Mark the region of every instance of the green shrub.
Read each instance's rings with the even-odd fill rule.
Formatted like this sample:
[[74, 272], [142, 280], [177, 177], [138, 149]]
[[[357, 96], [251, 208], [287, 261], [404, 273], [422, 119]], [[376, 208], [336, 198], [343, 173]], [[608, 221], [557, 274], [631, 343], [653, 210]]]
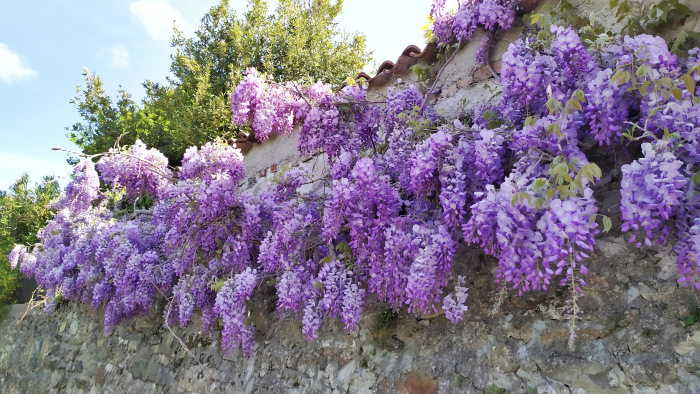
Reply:
[[52, 178], [45, 178], [43, 183], [38, 184], [33, 188], [29, 188], [29, 176], [25, 174], [7, 191], [0, 191], [0, 306], [16, 302], [18, 292], [23, 276], [17, 269], [12, 270], [7, 256], [15, 244], [32, 245], [38, 241], [36, 235], [39, 230], [44, 227], [53, 213], [47, 206], [50, 201], [59, 195], [59, 187], [56, 182], [52, 182]]

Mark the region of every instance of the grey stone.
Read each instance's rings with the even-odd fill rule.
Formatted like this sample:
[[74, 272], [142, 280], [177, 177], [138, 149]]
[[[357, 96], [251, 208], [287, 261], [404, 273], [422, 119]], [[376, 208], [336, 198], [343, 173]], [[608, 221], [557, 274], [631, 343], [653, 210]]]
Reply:
[[675, 345], [674, 348], [675, 352], [681, 355], [686, 355], [692, 352], [700, 352], [700, 330], [696, 330], [684, 340]]
[[632, 286], [628, 289], [627, 294], [627, 303], [630, 304], [637, 299], [637, 298], [640, 294], [640, 292], [638, 288], [634, 286]]
[[657, 264], [659, 268], [659, 270], [656, 276], [659, 280], [668, 281], [678, 277], [678, 268], [676, 264], [675, 265], [676, 260], [673, 256], [661, 255], [661, 258]]
[[370, 372], [365, 370], [361, 370], [354, 374], [351, 380], [349, 388], [349, 392], [353, 393], [364, 394], [371, 393], [374, 391], [372, 389], [375, 383], [375, 376]]
[[681, 383], [687, 386], [688, 391], [696, 393], [700, 392], [700, 376], [698, 376], [697, 372], [694, 374], [689, 373], [685, 368], [679, 367], [676, 371], [678, 377]]
[[341, 368], [338, 374], [336, 379], [339, 386], [347, 390], [351, 377], [355, 371], [356, 367], [356, 360], [352, 360]]

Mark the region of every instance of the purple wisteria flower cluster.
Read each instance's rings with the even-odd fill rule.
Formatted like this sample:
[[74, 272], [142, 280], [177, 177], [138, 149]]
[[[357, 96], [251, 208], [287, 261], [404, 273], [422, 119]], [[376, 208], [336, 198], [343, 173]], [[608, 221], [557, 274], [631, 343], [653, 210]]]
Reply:
[[126, 192], [126, 198], [133, 201], [146, 194], [156, 199], [160, 197], [169, 184], [168, 177], [173, 176], [168, 167], [167, 158], [159, 151], [155, 149], [148, 149], [142, 141], [138, 140], [123, 154], [110, 154], [102, 158], [97, 164], [101, 180], [114, 188], [124, 188]]
[[[700, 288], [700, 145], [700, 104], [693, 81], [700, 81], [696, 66], [699, 50], [690, 50], [690, 61], [673, 57], [661, 38], [644, 35], [611, 40], [597, 53], [585, 46], [574, 29], [554, 26], [545, 31], [530, 33], [510, 45], [502, 60], [503, 95], [497, 106], [488, 107], [498, 122], [487, 121], [478, 110], [471, 128], [422, 104], [425, 100], [418, 86], [403, 84], [390, 89], [385, 101], [369, 97], [366, 87], [349, 85], [336, 92], [328, 85], [275, 84], [250, 69], [231, 95], [232, 120], [262, 141], [274, 133], [289, 134], [298, 126], [300, 154], [326, 152], [325, 193], [305, 186], [316, 181], [299, 168], [285, 170], [265, 189], [256, 193], [241, 190], [245, 175], [241, 151], [217, 140], [186, 151], [179, 171], [170, 171], [161, 153], [140, 144], [106, 155], [96, 164], [87, 157], [76, 166], [73, 180], [53, 206], [56, 215], [40, 233], [39, 245], [13, 247], [9, 260], [47, 289], [48, 311], [60, 297], [105, 308], [105, 328], [109, 332], [122, 320], [148, 312], [156, 302], [165, 301], [165, 324], [188, 325], [198, 313], [205, 331], [221, 330], [225, 352], [240, 347], [247, 356], [255, 351], [256, 330], [248, 314], [271, 293], [280, 316], [299, 319], [307, 339], [318, 338], [324, 319], [339, 319], [347, 330], [356, 329], [372, 296], [396, 311], [419, 315], [442, 310], [452, 323], [464, 319], [470, 278], [455, 274], [454, 259], [459, 243], [478, 246], [497, 260], [496, 279], [502, 291], [520, 294], [563, 285], [570, 293], [569, 312], [574, 323], [581, 312], [576, 302], [585, 289], [586, 260], [594, 248], [600, 220], [593, 187], [602, 174], [592, 159], [611, 145], [628, 152], [621, 170], [622, 230], [632, 232], [631, 241], [637, 245], [666, 245], [677, 254], [681, 284]], [[517, 1], [483, 0], [464, 2], [454, 14], [444, 10], [444, 0], [435, 0], [431, 12], [434, 36], [442, 43], [470, 39], [477, 27], [506, 29], [512, 24]], [[153, 207], [126, 214], [113, 210], [99, 183], [124, 191], [129, 201], [150, 195]], [[643, 143], [619, 144], [625, 135]]]
[[302, 132], [299, 138], [299, 152], [308, 153], [321, 149], [333, 157], [339, 156], [345, 148], [352, 147], [357, 150], [365, 148], [375, 140], [378, 128], [379, 108], [366, 102], [366, 87], [348, 86], [336, 94], [332, 90], [330, 86], [319, 82], [305, 89], [292, 81], [282, 85], [268, 82], [253, 69], [249, 69], [245, 78], [235, 89], [231, 97], [232, 119], [235, 124], [251, 127], [257, 140], [264, 141], [273, 133], [285, 135], [291, 133], [295, 122], [302, 124]]
[[258, 275], [257, 271], [248, 267], [242, 272], [227, 280], [223, 285], [217, 295], [213, 311], [218, 316], [222, 319], [223, 325], [222, 335], [223, 339], [222, 347], [229, 352], [240, 346], [243, 352], [249, 354], [253, 351], [255, 335], [255, 330], [254, 326], [246, 323], [246, 317], [247, 308], [245, 302], [249, 300], [257, 284]]
[[479, 26], [487, 30], [501, 29], [506, 30], [510, 29], [515, 20], [517, 10], [521, 5], [521, 0], [476, 0], [463, 2], [455, 12], [446, 9], [446, 0], [434, 0], [429, 15], [433, 22], [432, 27], [432, 34], [438, 44], [448, 45], [455, 41], [460, 40], [464, 42], [471, 41], [474, 33]]
[[668, 148], [667, 144], [658, 144], [644, 143], [642, 147], [644, 157], [622, 167], [623, 179], [621, 186], [623, 231], [634, 231], [634, 235], [630, 238], [630, 242], [636, 242], [636, 246], [640, 247], [643, 243], [648, 246], [652, 246], [652, 240], [656, 239], [656, 243], [664, 244], [672, 229], [670, 219], [676, 215], [681, 206], [689, 180], [681, 173], [683, 164]]
[[232, 111], [233, 122], [240, 125], [248, 125], [255, 133], [255, 138], [260, 141], [266, 140], [272, 133], [283, 134], [291, 133], [294, 121], [298, 119], [298, 112], [303, 104], [295, 93], [299, 90], [299, 86], [293, 82], [289, 82], [285, 85], [271, 84], [258, 74], [253, 68], [246, 70], [246, 77], [235, 89], [231, 95]]
[[547, 102], [550, 97], [562, 101], [568, 100], [576, 89], [584, 89], [595, 66], [593, 61], [574, 29], [552, 25], [550, 29], [551, 41], [549, 50], [541, 51], [541, 43], [534, 36], [529, 35], [509, 45], [509, 50], [502, 56], [503, 64], [501, 75], [501, 82], [504, 88], [500, 106], [506, 118], [512, 121], [517, 127], [521, 127], [528, 116], [543, 117], [550, 113]]
[[454, 323], [456, 323], [462, 320], [464, 313], [469, 309], [465, 304], [468, 294], [468, 288], [465, 287], [465, 278], [462, 276], [457, 276], [457, 283], [455, 287], [454, 294], [450, 294], [445, 297], [443, 301], [443, 306], [447, 319]]

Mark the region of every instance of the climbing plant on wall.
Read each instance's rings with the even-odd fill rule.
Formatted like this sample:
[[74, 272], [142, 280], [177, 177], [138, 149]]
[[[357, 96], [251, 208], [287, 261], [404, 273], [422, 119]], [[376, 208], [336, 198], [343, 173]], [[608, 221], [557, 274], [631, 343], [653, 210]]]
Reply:
[[[198, 309], [205, 331], [222, 328], [224, 350], [241, 347], [247, 355], [254, 351], [255, 328], [247, 316], [256, 299], [274, 292], [278, 313], [300, 319], [307, 338], [316, 338], [324, 317], [339, 318], [348, 330], [355, 329], [370, 294], [399, 311], [418, 315], [442, 308], [453, 323], [462, 320], [467, 309], [468, 278], [454, 275], [453, 261], [458, 243], [472, 244], [497, 260], [495, 289], [502, 298], [562, 285], [566, 289], [572, 346], [581, 312], [578, 301], [585, 293], [588, 259], [599, 233], [610, 229], [614, 221], [600, 213], [596, 194], [614, 151], [626, 153], [620, 157], [621, 228], [635, 247], [661, 245], [677, 256], [680, 285], [700, 289], [700, 148], [699, 49], [691, 49], [683, 59], [671, 54], [663, 38], [645, 34], [633, 36], [600, 35], [596, 41], [582, 41], [576, 29], [555, 24], [538, 14], [502, 57], [502, 96], [497, 104], [486, 103], [469, 118], [455, 119], [426, 104], [425, 92], [410, 84], [395, 85], [384, 100], [369, 100], [366, 88], [354, 84], [337, 91], [325, 84], [278, 83], [251, 68], [230, 96], [233, 122], [251, 128], [263, 142], [271, 133], [288, 134], [299, 127], [298, 150], [303, 153], [325, 153], [330, 171], [318, 180], [296, 168], [283, 172], [270, 187], [258, 193], [241, 190], [244, 173], [241, 152], [221, 141], [187, 149], [177, 172], [168, 167], [163, 154], [140, 143], [83, 158], [76, 168], [75, 178], [56, 204], [57, 215], [40, 234], [40, 245], [9, 257], [48, 290], [48, 295], [104, 306], [107, 331], [124, 319], [148, 311], [159, 296], [166, 298], [165, 322], [187, 325]], [[448, 48], [453, 41], [470, 40], [476, 29], [507, 29], [514, 23], [519, 5], [517, 1], [493, 0], [464, 3], [455, 13], [444, 10], [444, 1], [436, 0], [432, 6], [433, 35]], [[145, 195], [154, 202], [151, 209], [111, 209], [131, 205]], [[310, 183], [326, 185], [325, 194], [305, 186]], [[100, 190], [100, 180], [112, 188], [108, 195]]]

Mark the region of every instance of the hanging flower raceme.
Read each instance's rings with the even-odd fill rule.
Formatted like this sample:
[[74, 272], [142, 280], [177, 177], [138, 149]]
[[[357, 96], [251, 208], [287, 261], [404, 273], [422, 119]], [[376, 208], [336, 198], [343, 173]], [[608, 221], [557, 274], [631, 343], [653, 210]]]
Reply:
[[162, 153], [155, 149], [149, 149], [138, 139], [124, 154], [114, 153], [103, 156], [97, 164], [101, 179], [107, 184], [115, 188], [124, 188], [126, 192], [126, 198], [133, 201], [147, 194], [154, 199], [160, 198], [169, 185], [172, 174], [167, 165], [167, 159]]

